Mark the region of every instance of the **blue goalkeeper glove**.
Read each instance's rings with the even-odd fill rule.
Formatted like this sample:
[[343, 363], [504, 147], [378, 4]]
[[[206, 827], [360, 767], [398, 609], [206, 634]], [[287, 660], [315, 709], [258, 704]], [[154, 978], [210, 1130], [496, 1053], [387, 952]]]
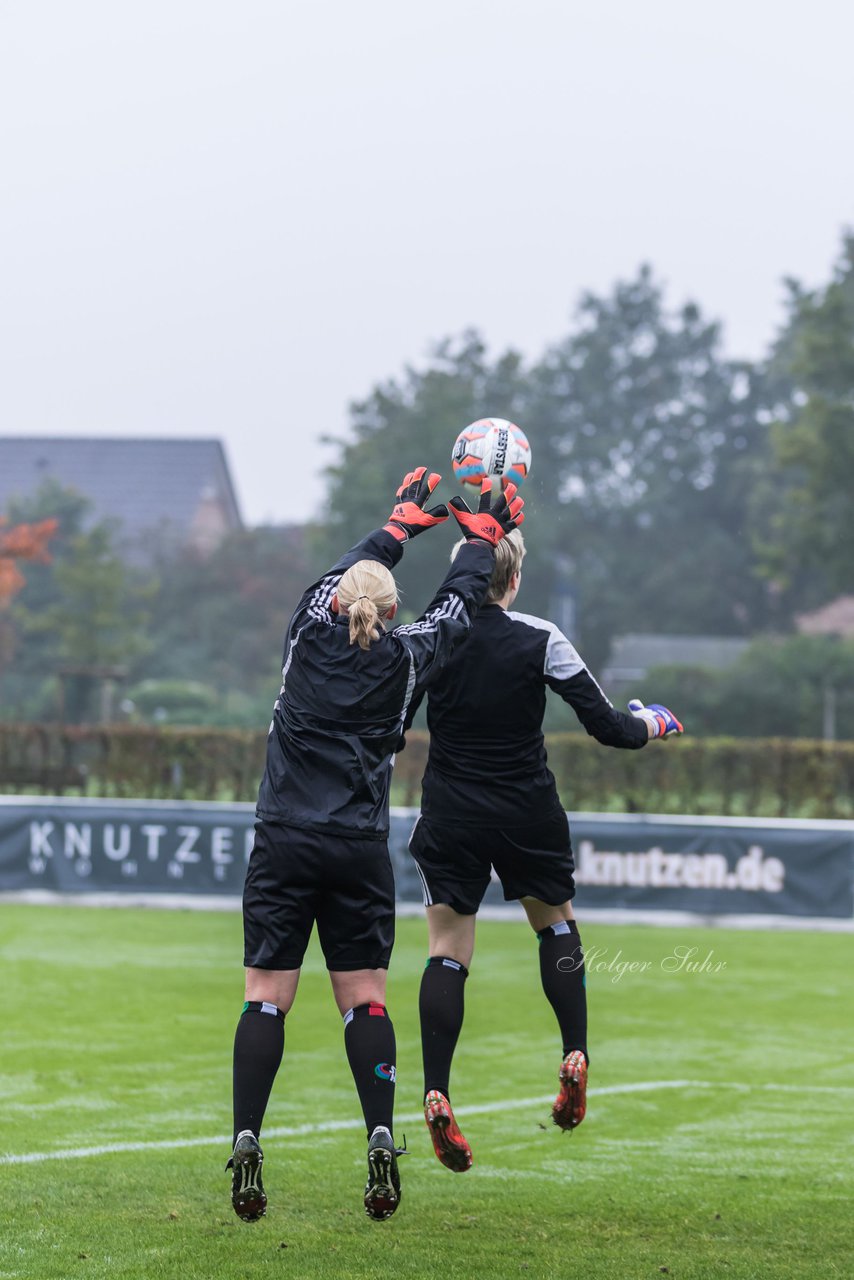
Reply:
[[654, 704], [644, 705], [639, 699], [633, 699], [628, 702], [628, 708], [632, 715], [647, 722], [650, 727], [650, 737], [667, 737], [683, 733], [683, 725], [667, 708], [660, 704]]

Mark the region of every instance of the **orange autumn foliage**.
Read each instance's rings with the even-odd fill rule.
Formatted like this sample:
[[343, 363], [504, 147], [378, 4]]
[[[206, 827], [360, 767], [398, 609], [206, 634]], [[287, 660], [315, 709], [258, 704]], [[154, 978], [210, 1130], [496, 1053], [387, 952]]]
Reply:
[[29, 560], [47, 564], [51, 559], [47, 544], [57, 529], [57, 519], [46, 519], [36, 523], [23, 523], [7, 527], [6, 519], [0, 516], [0, 604], [9, 600], [26, 582], [16, 564], [15, 560]]

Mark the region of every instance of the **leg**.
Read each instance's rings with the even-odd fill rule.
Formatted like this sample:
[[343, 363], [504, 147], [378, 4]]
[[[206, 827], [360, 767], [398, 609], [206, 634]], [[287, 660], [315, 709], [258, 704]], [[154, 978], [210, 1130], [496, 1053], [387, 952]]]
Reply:
[[235, 1034], [233, 1064], [234, 1140], [242, 1131], [251, 1131], [258, 1139], [274, 1081], [281, 1062], [284, 1044], [284, 1019], [293, 1004], [301, 970], [273, 971], [248, 968], [246, 972], [245, 1003]]
[[570, 900], [556, 907], [532, 897], [522, 897], [519, 902], [523, 907], [533, 930], [538, 934], [543, 930], [552, 925], [564, 921], [574, 921], [574, 915]]
[[246, 999], [235, 1035], [233, 1057], [233, 1087], [234, 1145], [230, 1165], [233, 1170], [232, 1202], [236, 1213], [246, 1221], [255, 1221], [265, 1213], [267, 1201], [261, 1177], [263, 1157], [258, 1139], [272, 1088], [282, 1058], [284, 1043], [284, 1018], [293, 1003], [301, 970], [271, 971], [249, 968], [246, 972]]
[[586, 1112], [587, 1048], [587, 1010], [584, 959], [581, 941], [569, 901], [559, 906], [553, 906], [530, 897], [520, 900], [540, 941], [539, 959], [543, 989], [554, 1010], [561, 1032], [563, 1047], [563, 1060], [559, 1075], [561, 1088], [553, 1108], [553, 1119], [561, 1128], [569, 1130], [581, 1123]]
[[238, 1023], [234, 1045], [233, 1073], [234, 1139], [242, 1131], [249, 1130], [258, 1138], [275, 1078], [281, 1062], [284, 1044], [284, 1019], [293, 1004], [301, 970], [273, 971], [248, 968], [246, 972], [244, 1008]]
[[333, 994], [342, 1017], [357, 1006], [374, 1004], [384, 1006], [387, 980], [387, 968], [344, 971], [329, 971]]
[[458, 913], [447, 903], [427, 906], [429, 942], [429, 958], [422, 976], [419, 999], [425, 1096], [425, 1117], [437, 1157], [444, 1166], [455, 1172], [465, 1172], [472, 1166], [472, 1152], [456, 1122], [449, 1100], [449, 1080], [453, 1056], [464, 1019], [464, 988], [474, 949], [476, 915]]
[[229, 1165], [232, 1170], [232, 1206], [240, 1218], [251, 1222], [265, 1214], [267, 1202], [261, 1177], [263, 1157], [258, 1137], [284, 1050], [284, 1018], [294, 1004], [302, 960], [314, 920], [317, 851], [314, 837], [261, 822], [256, 825], [256, 837], [247, 872], [243, 895], [244, 935], [245, 1001], [235, 1034], [233, 1057], [234, 1145]]
[[386, 846], [373, 840], [347, 839], [330, 849], [327, 865], [327, 887], [318, 914], [318, 931], [338, 1008], [344, 1018], [345, 1048], [364, 1115], [368, 1138], [368, 1176], [363, 1199], [366, 1214], [374, 1220], [384, 1220], [394, 1213], [402, 1199], [396, 1149], [392, 1135], [396, 1071], [396, 1048], [394, 1028], [385, 1005], [387, 969], [394, 940], [394, 880]]
[[425, 1095], [432, 1090], [438, 1090], [449, 1099], [449, 1080], [453, 1056], [464, 1019], [464, 987], [473, 955], [476, 923], [476, 915], [458, 913], [449, 904], [441, 903], [427, 907], [429, 958], [422, 976], [419, 999]]
[[330, 978], [338, 1007], [344, 1018], [345, 1048], [365, 1119], [368, 1137], [379, 1127], [392, 1132], [396, 1069], [396, 1046], [394, 1028], [385, 1006], [386, 970], [330, 971]]
[[562, 1036], [563, 1056], [559, 1074], [561, 1088], [552, 1110], [553, 1121], [564, 1129], [571, 1129], [583, 1121], [586, 1105], [587, 1053], [587, 1013], [583, 947], [570, 904], [575, 892], [573, 860], [567, 816], [559, 807], [540, 821], [520, 831], [504, 829], [502, 842], [495, 842], [493, 861], [503, 885], [506, 898], [519, 898], [540, 943], [539, 954], [542, 988], [556, 1015]]
[[461, 1173], [471, 1168], [472, 1152], [457, 1124], [448, 1097], [451, 1065], [464, 1017], [464, 988], [473, 955], [477, 909], [489, 884], [491, 872], [490, 833], [483, 833], [478, 827], [464, 828], [439, 825], [421, 816], [414, 829], [409, 844], [422, 884], [428, 924], [429, 956], [422, 978], [419, 1000], [425, 1087], [425, 1118], [437, 1158], [450, 1170]]
[[544, 993], [554, 1009], [562, 1035], [564, 1055], [580, 1049], [587, 1058], [587, 1016], [584, 959], [580, 936], [569, 901], [555, 907], [529, 897], [520, 900], [539, 939], [541, 976]]
[[397, 1162], [398, 1153], [392, 1135], [396, 1072], [396, 1043], [393, 1025], [385, 1006], [386, 969], [329, 972], [337, 1005], [344, 1018], [345, 1048], [365, 1119], [368, 1138], [368, 1177], [364, 1195], [365, 1211], [373, 1220], [385, 1220], [395, 1212], [400, 1201], [401, 1191]]

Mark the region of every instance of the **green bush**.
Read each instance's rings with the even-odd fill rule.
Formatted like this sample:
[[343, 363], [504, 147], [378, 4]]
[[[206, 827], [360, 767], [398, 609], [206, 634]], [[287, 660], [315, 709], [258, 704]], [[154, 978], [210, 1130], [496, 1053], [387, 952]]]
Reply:
[[837, 740], [854, 740], [854, 641], [825, 636], [796, 636], [792, 637], [757, 637], [734, 665], [726, 670], [709, 670], [679, 666], [652, 668], [639, 686], [641, 699], [661, 699], [674, 709], [694, 739], [726, 733], [740, 737], [783, 737], [795, 734], [813, 737], [822, 733], [826, 716], [832, 715]]
[[[803, 739], [688, 738], [651, 745], [642, 752], [614, 752], [577, 733], [547, 736], [549, 759], [564, 805], [571, 810], [754, 816], [854, 818], [854, 743], [831, 744]], [[4, 793], [78, 794], [128, 798], [254, 801], [264, 762], [265, 736], [255, 730], [126, 726], [104, 729], [37, 725], [0, 726], [0, 790]], [[396, 804], [417, 805], [427, 748], [427, 734], [413, 731], [395, 765], [392, 799]]]
[[34, 725], [18, 726], [0, 725], [0, 791], [7, 793], [30, 792], [61, 795], [73, 790], [85, 795], [130, 798], [183, 798], [197, 800], [253, 800], [263, 766], [265, 737], [254, 730], [214, 730], [202, 728], [122, 726], [103, 728]]

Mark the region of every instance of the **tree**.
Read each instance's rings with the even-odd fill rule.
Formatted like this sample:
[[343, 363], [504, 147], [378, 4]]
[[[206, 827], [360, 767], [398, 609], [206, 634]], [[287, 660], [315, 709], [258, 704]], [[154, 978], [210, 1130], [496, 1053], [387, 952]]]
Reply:
[[832, 594], [854, 592], [854, 376], [854, 235], [847, 235], [832, 281], [823, 289], [807, 291], [790, 281], [790, 321], [775, 351], [772, 366], [779, 381], [788, 378], [787, 395], [771, 431], [779, 501], [767, 521], [768, 532], [761, 549], [766, 569], [802, 608], [825, 601]]
[[721, 355], [719, 326], [706, 320], [692, 303], [671, 315], [648, 267], [632, 281], [618, 284], [609, 297], [584, 296], [574, 331], [532, 371], [540, 393], [532, 407], [531, 432], [540, 445], [547, 440], [546, 482], [565, 505], [555, 529], [555, 551], [566, 549], [580, 594], [585, 643], [601, 655], [611, 633], [641, 631], [742, 633], [764, 621], [771, 604], [758, 577], [748, 536], [750, 494], [767, 454], [767, 433], [760, 420], [762, 384], [750, 365], [726, 361]]
[[[768, 620], [775, 603], [757, 569], [748, 530], [751, 494], [767, 457], [767, 430], [760, 419], [762, 380], [750, 366], [726, 361], [720, 353], [720, 331], [691, 304], [671, 315], [648, 267], [632, 281], [618, 284], [608, 297], [584, 296], [569, 334], [530, 369], [511, 351], [489, 364], [482, 341], [472, 332], [438, 347], [428, 368], [377, 388], [367, 401], [353, 407], [353, 439], [341, 444], [341, 461], [329, 470], [329, 522], [320, 539], [325, 564], [386, 516], [393, 489], [408, 466], [421, 462], [441, 470], [458, 430], [476, 417], [498, 415], [518, 421], [533, 443], [533, 472], [525, 487], [527, 547], [522, 606], [532, 612], [555, 613], [570, 591], [579, 599], [580, 639], [589, 661], [602, 663], [612, 634], [634, 630], [741, 633]], [[400, 574], [412, 612], [425, 602], [425, 583], [439, 582], [449, 540], [437, 533], [405, 558]]]
[[90, 718], [99, 712], [94, 700], [106, 680], [118, 678], [119, 668], [140, 691], [139, 710], [144, 715], [163, 706], [170, 720], [185, 722], [197, 712], [200, 723], [264, 724], [279, 686], [283, 638], [289, 617], [312, 574], [305, 562], [304, 530], [269, 528], [236, 531], [208, 556], [190, 548], [163, 552], [153, 569], [144, 573], [125, 564], [114, 548], [114, 530], [108, 522], [92, 523], [89, 502], [77, 494], [52, 483], [10, 513], [15, 521], [38, 520], [50, 511], [56, 523], [52, 563], [31, 562], [25, 585], [6, 612], [8, 645], [0, 699], [4, 717], [53, 718], [59, 707], [59, 677], [65, 690], [68, 719]]
[[25, 579], [15, 563], [19, 560], [32, 560], [42, 563], [49, 563], [50, 559], [47, 544], [56, 531], [57, 523], [53, 518], [34, 523], [21, 523], [10, 526], [5, 517], [0, 517], [0, 606], [6, 604], [25, 584]]
[[29, 560], [44, 564], [49, 562], [50, 556], [46, 546], [56, 530], [56, 521], [50, 519], [34, 523], [20, 523], [10, 526], [6, 517], [0, 517], [0, 674], [6, 668], [14, 652], [15, 637], [8, 606], [11, 600], [25, 585], [25, 579], [17, 564], [18, 560]]
[[203, 555], [191, 548], [163, 557], [157, 564], [154, 590], [149, 604], [151, 648], [132, 665], [132, 677], [138, 681], [199, 682], [215, 693], [219, 708], [206, 708], [205, 722], [259, 725], [269, 713], [279, 685], [284, 634], [292, 612], [310, 580], [302, 528], [258, 528], [231, 532], [213, 553]]
[[687, 730], [694, 737], [722, 736], [791, 738], [798, 737], [821, 738], [830, 720], [835, 738], [854, 739], [854, 641], [827, 636], [794, 636], [774, 639], [756, 639], [733, 666], [725, 670], [703, 670], [686, 667], [669, 667], [650, 670], [639, 687], [638, 697], [653, 696], [664, 687]]
[[[144, 593], [138, 577], [126, 567], [113, 548], [113, 530], [109, 522], [89, 523], [89, 501], [51, 481], [30, 499], [11, 505], [10, 518], [14, 523], [52, 524], [51, 558], [42, 557], [32, 563], [25, 581], [9, 611], [10, 637], [4, 681], [3, 714], [27, 714], [37, 717], [56, 715], [57, 706], [56, 675], [63, 668], [94, 669], [124, 665], [145, 648], [144, 619]], [[79, 714], [91, 714], [91, 707], [80, 705]]]
[[[436, 502], [461, 490], [453, 478], [450, 455], [457, 434], [467, 423], [486, 415], [523, 418], [527, 391], [520, 356], [510, 351], [490, 366], [483, 341], [471, 330], [457, 340], [449, 339], [437, 346], [426, 370], [406, 369], [402, 378], [379, 385], [366, 400], [351, 406], [352, 440], [333, 440], [339, 449], [339, 460], [327, 469], [329, 484], [328, 517], [313, 539], [315, 569], [320, 573], [367, 532], [385, 522], [404, 473], [421, 463], [445, 476]], [[419, 614], [442, 579], [458, 531], [455, 521], [447, 527], [420, 539], [405, 555], [396, 575], [403, 590], [401, 619]]]

